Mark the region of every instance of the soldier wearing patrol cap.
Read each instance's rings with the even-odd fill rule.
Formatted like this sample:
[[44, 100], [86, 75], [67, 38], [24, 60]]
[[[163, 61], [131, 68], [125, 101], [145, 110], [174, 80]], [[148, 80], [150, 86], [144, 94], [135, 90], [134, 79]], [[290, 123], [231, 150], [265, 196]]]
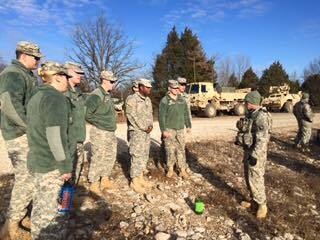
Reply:
[[101, 195], [101, 191], [112, 188], [115, 185], [110, 181], [109, 177], [113, 168], [116, 159], [117, 143], [117, 139], [115, 135], [116, 125], [116, 114], [113, 101], [110, 94], [117, 79], [111, 71], [103, 70], [100, 75], [101, 85], [90, 94], [87, 99], [85, 104], [86, 108], [86, 121], [91, 125], [90, 136], [90, 140], [92, 144], [92, 154], [89, 173], [90, 190], [97, 195]]
[[31, 233], [32, 239], [65, 239], [66, 228], [64, 220], [56, 215], [59, 205], [57, 201], [57, 197], [65, 181], [71, 179], [72, 165], [72, 161], [70, 154], [68, 140], [68, 131], [72, 118], [70, 110], [70, 103], [64, 94], [68, 89], [68, 80], [69, 76], [67, 71], [63, 65], [55, 62], [47, 61], [38, 70], [38, 74], [42, 79], [44, 83], [30, 100], [27, 107], [27, 135], [30, 150], [27, 157], [27, 166], [32, 175], [33, 188], [31, 192], [33, 197], [33, 206], [31, 220]]
[[[132, 83], [132, 88], [131, 86], [132, 93], [126, 98], [126, 102], [131, 99], [134, 95], [135, 93], [139, 91], [139, 80], [134, 80]], [[130, 124], [128, 120], [127, 121], [127, 141], [130, 142], [129, 124]], [[125, 106], [126, 108], [126, 104], [125, 102]]]
[[150, 187], [153, 185], [145, 180], [143, 176], [143, 172], [146, 168], [147, 162], [149, 158], [150, 142], [150, 133], [153, 128], [153, 113], [151, 100], [148, 96], [150, 95], [152, 86], [150, 81], [148, 79], [140, 78], [138, 86], [138, 92], [134, 93], [126, 102], [126, 116], [128, 120], [129, 124], [128, 130], [130, 135], [129, 150], [131, 157], [131, 165], [130, 174], [131, 180], [130, 187], [135, 191], [139, 193], [144, 193], [146, 188]]
[[189, 96], [186, 92], [187, 79], [182, 77], [178, 77], [177, 80], [179, 84], [179, 90], [182, 97], [186, 102], [187, 103], [189, 115], [190, 119], [192, 119], [191, 111], [190, 106], [190, 100]]
[[26, 134], [27, 123], [26, 122], [26, 115], [27, 111], [26, 107], [35, 90], [37, 79], [31, 71], [37, 69], [40, 58], [43, 56], [38, 45], [34, 43], [24, 41], [17, 44], [16, 51], [16, 59], [12, 61], [12, 64], [5, 68], [0, 75], [0, 90], [1, 112], [1, 127], [2, 135], [6, 143], [8, 154], [14, 169], [15, 179], [15, 183], [13, 187], [7, 221], [0, 233], [0, 239], [4, 239], [2, 236], [9, 233], [13, 240], [18, 228], [18, 222], [25, 216], [25, 209], [31, 199], [31, 178], [26, 166], [28, 148], [28, 144]]
[[188, 176], [186, 159], [185, 152], [185, 142], [184, 129], [186, 126], [188, 134], [191, 129], [191, 121], [189, 113], [187, 104], [184, 99], [180, 96], [179, 85], [176, 80], [169, 80], [169, 92], [164, 96], [160, 102], [159, 109], [159, 122], [160, 128], [165, 145], [167, 160], [167, 177], [172, 177], [174, 173], [174, 165], [179, 171], [179, 176], [183, 178], [187, 178]]
[[298, 124], [298, 132], [295, 139], [295, 143], [294, 146], [298, 148], [302, 148], [302, 150], [306, 150], [306, 148], [309, 142], [310, 141], [312, 128], [313, 114], [312, 110], [309, 104], [309, 94], [303, 91], [302, 96], [300, 101], [294, 105], [293, 112], [297, 120]]
[[74, 162], [73, 179], [76, 184], [79, 180], [81, 173], [80, 173], [84, 160], [83, 142], [85, 141], [86, 135], [85, 118], [84, 95], [77, 87], [80, 83], [84, 75], [81, 65], [73, 62], [66, 62], [64, 66], [68, 70], [68, 74], [72, 77], [68, 79], [69, 85], [68, 92], [67, 90], [66, 95], [70, 100], [72, 104], [72, 117], [73, 121], [69, 129], [69, 139], [71, 156]]

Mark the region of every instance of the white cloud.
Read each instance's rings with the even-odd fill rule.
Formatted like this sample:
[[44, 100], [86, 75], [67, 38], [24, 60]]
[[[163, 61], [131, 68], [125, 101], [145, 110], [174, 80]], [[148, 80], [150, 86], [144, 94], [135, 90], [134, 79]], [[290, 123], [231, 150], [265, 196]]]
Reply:
[[188, 22], [192, 22], [197, 20], [202, 22], [211, 21], [218, 21], [229, 17], [246, 18], [250, 18], [263, 15], [267, 11], [270, 6], [268, 0], [231, 0], [227, 1], [223, 0], [186, 0], [179, 3], [177, 3], [175, 9], [169, 12], [163, 17], [163, 21], [168, 25], [179, 25], [180, 21]]
[[3, 15], [7, 16], [3, 21], [10, 26], [21, 27], [33, 27], [51, 25], [62, 26], [62, 25], [66, 26], [75, 23], [79, 19], [78, 16], [82, 9], [93, 6], [103, 7], [103, 0], [45, 0], [41, 1], [33, 0], [8, 0], [0, 5], [0, 11]]

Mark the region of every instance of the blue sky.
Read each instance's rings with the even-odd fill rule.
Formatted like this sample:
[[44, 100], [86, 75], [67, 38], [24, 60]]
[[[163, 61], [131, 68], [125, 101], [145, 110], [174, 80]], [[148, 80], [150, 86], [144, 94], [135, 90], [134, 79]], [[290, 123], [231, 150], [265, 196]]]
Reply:
[[110, 21], [121, 26], [126, 35], [135, 42], [135, 58], [147, 65], [146, 70], [150, 67], [155, 57], [164, 46], [168, 32], [175, 25], [180, 33], [188, 25], [199, 37], [208, 56], [218, 55], [220, 59], [239, 55], [244, 55], [250, 58], [251, 64], [258, 74], [276, 60], [281, 62], [289, 75], [295, 71], [300, 75], [309, 62], [320, 55], [320, 1], [314, 0], [297, 1], [281, 0], [233, 0], [227, 1], [215, 0], [93, 0], [0, 0], [0, 54], [7, 63], [14, 57], [15, 46], [18, 41], [25, 40], [37, 42], [48, 60], [66, 61], [66, 50], [70, 48], [70, 34], [74, 25], [88, 20], [104, 11]]

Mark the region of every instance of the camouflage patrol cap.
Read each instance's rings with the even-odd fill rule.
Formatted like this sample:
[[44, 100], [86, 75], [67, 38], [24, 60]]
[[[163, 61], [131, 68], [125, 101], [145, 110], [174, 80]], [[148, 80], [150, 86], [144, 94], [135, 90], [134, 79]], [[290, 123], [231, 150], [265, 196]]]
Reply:
[[100, 74], [101, 81], [102, 80], [106, 80], [114, 82], [118, 80], [117, 79], [112, 72], [107, 70], [103, 70]]
[[22, 42], [18, 42], [16, 47], [16, 51], [22, 52], [22, 53], [36, 57], [40, 58], [43, 57], [43, 56], [40, 51], [40, 49], [38, 45], [34, 43], [25, 41], [20, 41]]
[[71, 77], [68, 73], [67, 69], [62, 64], [52, 61], [47, 61], [43, 63], [42, 63], [40, 68], [38, 70], [38, 74], [41, 78], [42, 77], [45, 75], [53, 75], [57, 74], [60, 75], [64, 75], [68, 77], [69, 78]]
[[303, 92], [301, 98], [302, 99], [309, 99], [309, 94], [305, 92]]
[[140, 84], [146, 87], [151, 88], [152, 87], [151, 82], [150, 80], [144, 78], [140, 78], [139, 80], [139, 84]]
[[246, 100], [244, 101], [250, 103], [254, 105], [258, 105], [259, 106], [261, 104], [262, 98], [259, 92], [257, 91], [252, 91], [248, 93], [247, 93], [244, 100]]
[[174, 80], [173, 81], [172, 79], [168, 81], [169, 85], [169, 87], [175, 89], [179, 88], [179, 84], [178, 81]]
[[178, 77], [177, 80], [179, 84], [186, 84], [187, 82], [186, 78], [180, 77]]
[[65, 68], [70, 69], [74, 69], [75, 72], [79, 74], [84, 74], [84, 70], [83, 72], [82, 67], [80, 64], [73, 62], [66, 62], [64, 65]]

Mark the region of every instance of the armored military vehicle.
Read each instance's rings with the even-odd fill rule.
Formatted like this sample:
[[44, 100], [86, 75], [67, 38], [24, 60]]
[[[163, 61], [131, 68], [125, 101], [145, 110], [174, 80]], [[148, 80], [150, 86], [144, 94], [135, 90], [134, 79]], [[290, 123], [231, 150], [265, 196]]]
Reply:
[[289, 94], [290, 88], [291, 87], [287, 84], [283, 84], [285, 85], [277, 86], [270, 86], [269, 91], [269, 96], [262, 101], [262, 105], [266, 107], [269, 111], [282, 111], [290, 113], [293, 111], [293, 106], [299, 101], [300, 101], [301, 97], [300, 93], [296, 94]]
[[249, 88], [242, 89], [228, 88], [215, 88], [211, 82], [199, 82], [195, 83], [191, 83], [187, 85], [187, 92], [190, 97], [190, 105], [192, 114], [201, 115], [203, 114], [207, 117], [211, 118], [216, 116], [219, 111], [231, 112], [238, 116], [246, 114], [245, 113], [244, 98], [247, 93], [252, 90]]

